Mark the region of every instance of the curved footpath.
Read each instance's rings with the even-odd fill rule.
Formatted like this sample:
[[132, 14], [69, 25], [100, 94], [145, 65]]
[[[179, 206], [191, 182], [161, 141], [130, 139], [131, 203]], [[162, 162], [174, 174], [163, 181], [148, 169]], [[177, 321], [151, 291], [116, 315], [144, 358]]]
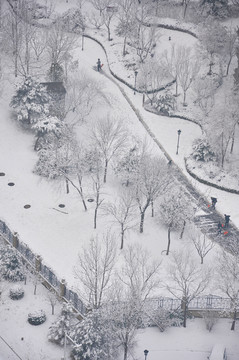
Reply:
[[[138, 92], [139, 91], [122, 79], [110, 69], [108, 55], [106, 49], [100, 41], [90, 35], [84, 34], [84, 36], [98, 43], [102, 48], [105, 54], [109, 71], [111, 76], [104, 73], [107, 78], [111, 80], [118, 87], [122, 94], [129, 104], [139, 120], [142, 124], [148, 133], [163, 153], [167, 160], [171, 162], [172, 175], [175, 177], [184, 188], [189, 201], [198, 205], [199, 203], [204, 215], [200, 215], [195, 218], [195, 222], [210, 239], [217, 242], [230, 251], [231, 244], [239, 242], [239, 231], [235, 225], [231, 224], [226, 235], [230, 241], [224, 242], [224, 238], [223, 235], [217, 235], [217, 224], [219, 221], [224, 224], [224, 217], [218, 212], [214, 210], [212, 212], [208, 207], [208, 201], [199, 191], [194, 188], [178, 165], [172, 159], [145, 122], [143, 118], [129, 98], [124, 90], [115, 79], [117, 80], [126, 86]], [[176, 31], [184, 32], [196, 38], [198, 36], [190, 30], [181, 28], [178, 26], [158, 23], [156, 24], [145, 24], [145, 26], [150, 26], [152, 25]], [[163, 90], [165, 87], [155, 90], [158, 91]], [[35, 27], [40, 24], [35, 23]], [[172, 85], [171, 83], [166, 86]]]
[[[184, 187], [188, 200], [201, 208], [203, 215], [196, 216], [195, 221], [196, 225], [200, 228], [202, 232], [206, 234], [211, 240], [216, 242], [229, 251], [233, 249], [232, 245], [239, 242], [239, 231], [236, 226], [231, 223], [225, 234], [218, 235], [217, 225], [219, 221], [224, 224], [224, 217], [218, 212], [209, 208], [208, 200], [197, 190], [193, 186], [180, 168], [173, 160], [162, 145], [158, 140], [154, 133], [153, 133], [145, 122], [142, 116], [130, 99], [123, 88], [119, 83], [119, 81], [126, 86], [136, 91], [138, 91], [122, 79], [110, 69], [109, 61], [107, 52], [104, 46], [100, 42], [99, 40], [91, 36], [84, 35], [89, 39], [98, 43], [104, 51], [105, 54], [110, 75], [105, 72], [101, 73], [116, 85], [128, 103], [145, 129], [163, 153], [167, 160], [171, 162], [172, 175], [176, 178], [180, 185]], [[227, 240], [225, 243], [225, 237]]]

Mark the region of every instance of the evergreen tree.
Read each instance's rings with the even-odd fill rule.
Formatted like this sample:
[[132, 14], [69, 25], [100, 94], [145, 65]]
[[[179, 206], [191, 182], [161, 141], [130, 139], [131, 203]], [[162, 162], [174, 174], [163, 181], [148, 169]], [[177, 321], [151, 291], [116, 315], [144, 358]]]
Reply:
[[24, 276], [21, 270], [22, 265], [20, 261], [20, 259], [16, 252], [9, 246], [2, 246], [0, 250], [0, 272], [2, 276], [5, 280], [11, 281], [13, 282], [22, 281], [24, 280]]
[[45, 87], [33, 79], [30, 76], [25, 78], [24, 83], [17, 88], [16, 93], [11, 100], [10, 105], [15, 111], [16, 116], [17, 120], [28, 127], [37, 122], [38, 119], [44, 115], [48, 115], [49, 112], [48, 107], [50, 100], [50, 98]]
[[74, 329], [70, 335], [77, 344], [74, 347], [72, 353], [72, 358], [75, 360], [96, 360], [115, 359], [115, 335], [112, 330], [111, 321], [107, 319], [108, 317], [103, 315], [103, 313], [99, 310], [94, 310], [88, 314]]
[[62, 346], [64, 345], [65, 333], [69, 333], [72, 327], [72, 321], [75, 317], [75, 313], [74, 313], [71, 305], [69, 304], [63, 304], [63, 305], [60, 316], [59, 317], [56, 321], [56, 322], [51, 325], [48, 332], [48, 340], [52, 342]]

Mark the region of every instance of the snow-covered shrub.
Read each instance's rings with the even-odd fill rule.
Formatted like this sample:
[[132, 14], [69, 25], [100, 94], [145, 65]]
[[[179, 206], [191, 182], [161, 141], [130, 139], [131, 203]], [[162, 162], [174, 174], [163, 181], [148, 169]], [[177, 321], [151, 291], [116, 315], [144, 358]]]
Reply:
[[212, 161], [216, 161], [216, 156], [215, 154], [212, 150], [209, 144], [205, 138], [199, 138], [194, 141], [192, 146], [193, 150], [192, 154], [191, 154], [193, 158], [197, 161], [206, 161], [204, 162]]
[[72, 320], [75, 319], [75, 314], [71, 305], [69, 304], [63, 304], [63, 305], [60, 316], [59, 317], [56, 321], [56, 322], [51, 325], [48, 332], [48, 339], [49, 341], [57, 344], [62, 346], [64, 345], [64, 341], [65, 331], [68, 335], [72, 327]]
[[54, 137], [52, 140], [52, 134], [56, 136], [57, 138], [61, 135], [62, 123], [56, 116], [44, 116], [38, 120], [32, 127], [33, 130], [36, 134], [36, 140], [34, 150], [40, 151], [39, 150], [41, 149], [54, 141]]
[[32, 325], [39, 325], [45, 322], [46, 320], [46, 315], [44, 311], [43, 310], [39, 310], [28, 314], [28, 322]]
[[50, 98], [47, 92], [46, 87], [34, 80], [29, 76], [25, 78], [24, 83], [19, 86], [16, 90], [16, 94], [12, 98], [10, 105], [15, 111], [15, 113], [17, 120], [28, 127], [36, 122], [40, 118], [44, 115], [48, 115], [49, 109]]
[[210, 333], [211, 331], [216, 323], [217, 323], [218, 319], [218, 317], [215, 311], [207, 310], [203, 312], [203, 318], [205, 322], [206, 328]]
[[168, 115], [169, 115], [172, 110], [174, 110], [175, 106], [175, 99], [171, 92], [167, 91], [165, 94], [161, 95], [158, 96], [155, 103], [155, 108], [163, 114]]
[[87, 315], [74, 329], [70, 335], [77, 344], [74, 347], [71, 355], [73, 360], [94, 360], [115, 359], [116, 346], [115, 346], [115, 334], [112, 330], [109, 320], [103, 316], [99, 310], [94, 310]]
[[175, 321], [172, 317], [172, 313], [170, 311], [163, 308], [160, 308], [150, 314], [150, 323], [148, 323], [152, 326], [157, 326], [161, 332], [163, 332], [169, 327], [174, 325]]
[[21, 269], [22, 267], [21, 261], [17, 253], [14, 249], [9, 246], [4, 246], [0, 248], [0, 272], [2, 276], [5, 280], [11, 281], [13, 282], [22, 281], [24, 280], [24, 276]]
[[20, 285], [15, 285], [17, 286], [12, 287], [9, 292], [9, 294], [10, 298], [14, 300], [18, 300], [22, 298], [23, 298], [24, 294], [24, 290], [23, 289]]
[[181, 327], [183, 324], [183, 310], [173, 310], [169, 312], [169, 318], [171, 321], [171, 326], [177, 327]]

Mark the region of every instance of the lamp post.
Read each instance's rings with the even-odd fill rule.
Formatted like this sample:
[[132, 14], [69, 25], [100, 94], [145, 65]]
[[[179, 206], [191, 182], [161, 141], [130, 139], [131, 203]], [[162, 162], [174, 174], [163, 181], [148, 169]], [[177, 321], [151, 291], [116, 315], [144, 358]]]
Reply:
[[148, 350], [144, 350], [145, 360], [147, 360], [147, 356], [149, 351]]
[[135, 81], [134, 92], [134, 96], [136, 93], [136, 82], [138, 71], [135, 71]]
[[178, 130], [177, 133], [178, 133], [177, 146], [176, 154], [178, 154], [179, 145], [179, 141], [181, 132], [181, 130]]

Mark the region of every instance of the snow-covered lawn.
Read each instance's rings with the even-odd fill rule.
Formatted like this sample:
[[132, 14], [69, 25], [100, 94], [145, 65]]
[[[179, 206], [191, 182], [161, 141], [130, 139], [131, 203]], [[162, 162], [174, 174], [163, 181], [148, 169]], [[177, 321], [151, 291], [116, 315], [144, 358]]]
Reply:
[[[77, 260], [77, 254], [90, 239], [92, 235], [101, 234], [110, 226], [117, 232], [109, 217], [100, 213], [97, 230], [93, 230], [93, 219], [94, 203], [87, 203], [89, 209], [87, 213], [83, 209], [78, 194], [71, 187], [70, 194], [66, 194], [64, 185], [54, 181], [47, 181], [32, 173], [38, 155], [33, 151], [34, 139], [32, 134], [24, 133], [10, 117], [9, 104], [13, 91], [13, 80], [6, 87], [0, 102], [0, 131], [1, 135], [0, 152], [0, 171], [6, 174], [0, 177], [0, 218], [7, 223], [11, 230], [18, 232], [20, 240], [27, 244], [37, 254], [41, 255], [44, 263], [51, 267], [59, 278], [65, 278], [70, 288], [76, 285], [72, 270]], [[47, 290], [41, 287], [37, 296], [29, 296], [33, 292], [32, 285], [26, 285], [26, 296], [17, 302], [8, 299], [6, 290], [1, 307], [0, 331], [4, 338], [19, 354], [24, 359], [45, 359], [54, 360], [62, 357], [62, 349], [47, 343], [46, 336], [47, 329], [55, 316], [50, 315], [50, 306], [45, 300]], [[170, 328], [163, 334], [153, 327], [138, 333], [138, 344], [133, 359], [143, 359], [143, 349], [149, 349], [148, 360], [157, 360], [161, 357], [165, 360], [202, 360], [206, 358], [215, 342], [223, 342], [228, 349], [229, 360], [238, 360], [239, 348], [237, 344], [238, 331], [231, 333], [229, 320], [221, 319], [210, 334], [206, 331], [202, 320], [195, 319], [188, 322], [188, 329]], [[202, 133], [200, 127], [190, 122], [174, 118], [167, 118], [146, 112], [142, 107], [142, 93], [134, 95], [132, 90], [121, 84], [119, 86], [123, 89], [146, 123], [167, 152], [178, 165], [197, 189], [210, 200], [211, 195], [218, 198], [217, 208], [222, 214], [229, 213], [232, 221], [239, 227], [238, 195], [225, 193], [198, 183], [187, 174], [184, 165], [184, 157], [190, 154], [192, 141]], [[142, 140], [146, 139], [155, 154], [163, 155], [147, 133], [118, 88], [109, 78], [91, 70], [99, 57], [105, 65], [104, 70], [108, 76], [107, 63], [104, 52], [98, 44], [89, 39], [85, 39], [84, 51], [81, 50], [81, 36], [79, 36], [79, 46], [74, 52], [74, 59], [79, 61], [78, 73], [84, 73], [101, 83], [102, 89], [108, 97], [110, 103], [102, 107], [98, 103], [84, 127], [90, 129], [96, 117], [111, 113], [122, 118], [131, 135]], [[166, 267], [168, 260], [160, 254], [167, 247], [167, 229], [148, 215], [146, 217], [144, 234], [139, 234], [138, 228], [131, 230], [126, 239], [126, 244], [137, 242], [146, 247], [155, 258], [162, 259]], [[106, 44], [112, 70], [133, 85], [134, 73], [129, 74], [110, 52], [110, 45], [102, 36], [102, 43]], [[47, 312], [47, 322], [37, 327], [33, 327], [27, 323], [27, 313], [39, 307]], [[169, 30], [162, 30], [161, 46], [168, 46], [168, 36], [172, 36], [172, 41], [179, 42], [194, 43], [196, 39], [182, 33], [173, 33]], [[110, 169], [108, 181], [104, 189], [104, 201], [113, 199], [120, 185]], [[177, 233], [173, 233], [171, 250], [189, 246], [186, 240], [179, 240]], [[15, 359], [8, 351], [4, 343], [0, 341], [0, 360]], [[217, 245], [206, 258], [206, 263], [212, 262], [218, 251]], [[178, 128], [181, 132], [179, 154], [176, 156], [177, 134]], [[61, 7], [61, 13], [71, 2], [61, 1], [57, 2]], [[92, 190], [88, 186], [87, 198], [92, 198]], [[60, 212], [59, 204], [64, 204], [64, 212]], [[191, 248], [191, 253], [197, 256], [195, 249]], [[23, 207], [27, 204], [32, 205], [27, 210]], [[11, 181], [15, 186], [8, 186]], [[77, 130], [81, 133], [81, 126]]]

